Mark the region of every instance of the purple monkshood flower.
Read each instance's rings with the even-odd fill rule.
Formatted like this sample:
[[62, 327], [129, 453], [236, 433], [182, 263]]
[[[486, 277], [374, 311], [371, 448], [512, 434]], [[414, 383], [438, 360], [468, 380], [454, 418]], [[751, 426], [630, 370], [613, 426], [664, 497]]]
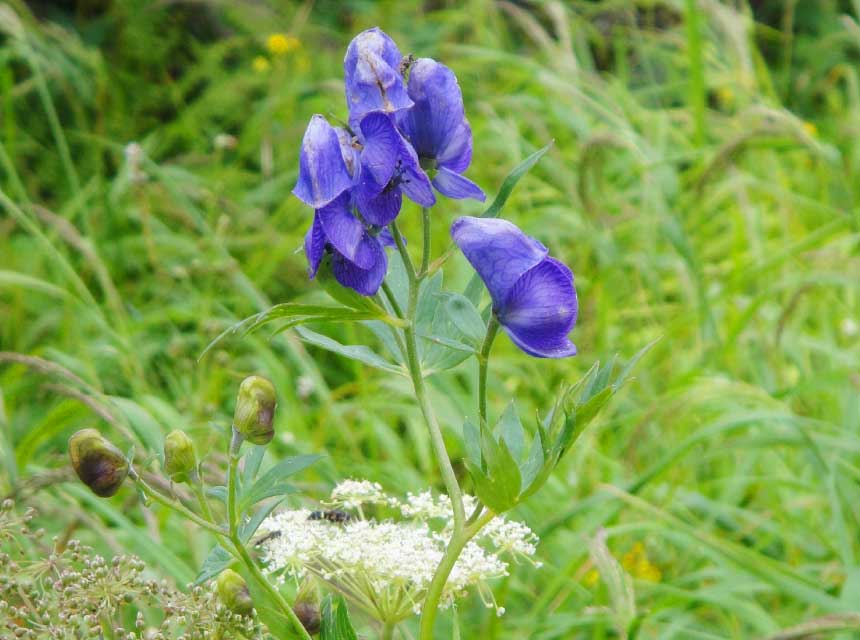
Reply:
[[352, 173], [348, 167], [350, 161], [354, 162], [351, 152], [343, 148], [344, 134], [349, 137], [347, 133], [339, 134], [322, 115], [316, 114], [312, 118], [305, 132], [301, 148], [298, 181], [292, 192], [302, 201], [315, 209], [326, 206], [345, 191], [351, 188], [354, 182]]
[[344, 64], [346, 97], [349, 114], [350, 125], [356, 132], [362, 118], [365, 114], [377, 111], [392, 113], [412, 106], [412, 101], [407, 94], [400, 68], [402, 56], [394, 41], [379, 28], [371, 28], [357, 35], [351, 42], [345, 55]]
[[565, 265], [548, 255], [548, 249], [537, 240], [526, 235], [515, 225], [505, 220], [492, 218], [461, 217], [454, 222], [451, 229], [453, 239], [485, 283], [492, 299], [493, 311], [498, 321], [517, 346], [527, 353], [536, 357], [557, 358], [576, 355], [576, 346], [567, 338], [576, 323], [578, 304], [572, 271]]
[[350, 192], [344, 192], [329, 204], [315, 211], [313, 223], [305, 237], [304, 248], [309, 264], [309, 277], [314, 278], [326, 253], [331, 254], [331, 267], [333, 276], [340, 284], [366, 296], [374, 295], [379, 289], [387, 271], [387, 258], [384, 248], [390, 242], [385, 234], [374, 235], [352, 214], [353, 204]]
[[387, 257], [384, 250], [387, 240], [383, 234], [373, 234], [363, 222], [353, 215], [355, 204], [354, 192], [355, 178], [360, 172], [358, 151], [349, 132], [341, 128], [334, 128], [321, 115], [315, 115], [311, 120], [303, 140], [298, 181], [293, 193], [303, 201], [315, 209], [314, 219], [305, 239], [305, 252], [309, 262], [309, 276], [314, 278], [325, 254], [330, 253], [332, 274], [339, 283], [363, 295], [375, 295], [387, 271]]
[[470, 126], [466, 118], [461, 91], [455, 75], [448, 67], [429, 58], [420, 58], [410, 68], [407, 92], [414, 104], [411, 108], [397, 113], [398, 123], [416, 151], [423, 167], [438, 171], [431, 181], [437, 190], [446, 196], [457, 199], [470, 198], [485, 201], [485, 195], [477, 185], [462, 175], [470, 164], [472, 153], [472, 135]]
[[355, 192], [359, 211], [368, 223], [379, 226], [385, 226], [392, 222], [400, 212], [403, 193], [422, 207], [430, 207], [436, 202], [428, 177], [420, 166], [415, 151], [397, 129], [391, 117], [380, 112], [366, 114], [361, 121], [360, 129], [363, 146], [360, 155], [360, 171]]

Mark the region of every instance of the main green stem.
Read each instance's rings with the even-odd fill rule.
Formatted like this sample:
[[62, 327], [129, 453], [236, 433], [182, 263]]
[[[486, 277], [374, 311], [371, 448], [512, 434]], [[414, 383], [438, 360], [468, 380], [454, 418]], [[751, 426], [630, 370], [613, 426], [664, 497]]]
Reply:
[[421, 267], [419, 273], [419, 278], [424, 278], [428, 273], [431, 244], [430, 221], [430, 210], [425, 207], [422, 210], [423, 240], [423, 250]]
[[[429, 401], [418, 351], [416, 335], [416, 314], [419, 290], [422, 279], [428, 274], [429, 264], [430, 238], [429, 210], [423, 209], [423, 228], [424, 232], [423, 253], [420, 271], [417, 275], [401, 234], [395, 223], [391, 224], [391, 232], [404, 264], [409, 283], [409, 300], [405, 318], [409, 324], [404, 330], [407, 363], [415, 394], [430, 433], [431, 441], [452, 506], [454, 521], [453, 532], [442, 559], [436, 570], [423, 602], [419, 633], [419, 640], [432, 640], [435, 621], [445, 585], [456, 562], [466, 544], [486, 522], [476, 517], [475, 522], [467, 526], [461, 490], [452, 466], [441, 431]], [[393, 300], [391, 293], [386, 290], [386, 294]], [[382, 637], [389, 638], [389, 634]]]
[[433, 629], [439, 606], [445, 585], [456, 562], [466, 545], [495, 515], [492, 511], [487, 510], [474, 523], [463, 529], [454, 532], [441, 561], [437, 568], [429, 587], [423, 603], [419, 629], [419, 640], [433, 640]]
[[380, 640], [392, 640], [394, 634], [395, 624], [389, 622], [384, 625], [383, 632]]
[[[415, 394], [430, 433], [431, 441], [445, 486], [452, 504], [455, 532], [462, 531], [465, 524], [465, 516], [461, 491], [447, 451], [441, 431], [428, 399], [423, 373], [418, 354], [415, 326], [420, 279], [416, 273], [402, 236], [396, 224], [392, 222], [390, 229], [403, 261], [409, 283], [409, 295], [406, 319], [409, 324], [404, 330], [407, 363]], [[430, 229], [425, 229], [426, 234]]]
[[482, 434], [488, 426], [487, 415], [487, 381], [489, 357], [492, 345], [500, 326], [494, 314], [491, 314], [483, 344], [478, 359], [479, 365], [478, 388], [478, 396], [480, 428]]

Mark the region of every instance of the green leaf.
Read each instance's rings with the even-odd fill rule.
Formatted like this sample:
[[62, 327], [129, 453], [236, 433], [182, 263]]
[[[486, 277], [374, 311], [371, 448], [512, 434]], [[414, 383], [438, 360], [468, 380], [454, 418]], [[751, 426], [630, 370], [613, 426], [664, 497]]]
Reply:
[[305, 327], [295, 329], [302, 340], [307, 343], [337, 354], [385, 371], [406, 376], [405, 369], [390, 362], [363, 345], [344, 345], [328, 337], [315, 332]]
[[504, 205], [510, 196], [514, 188], [518, 182], [549, 150], [552, 146], [554, 142], [550, 142], [549, 144], [530, 155], [511, 171], [504, 180], [493, 202], [482, 215], [482, 217], [498, 217]]
[[250, 444], [248, 452], [244, 455], [244, 463], [242, 477], [243, 486], [249, 486], [256, 477], [263, 459], [266, 449], [266, 445], [256, 445]]
[[200, 585], [217, 576], [225, 569], [234, 563], [235, 559], [229, 552], [219, 545], [215, 545], [212, 549], [201, 567], [199, 572], [193, 583], [195, 585]]
[[226, 504], [227, 500], [227, 488], [221, 484], [217, 486], [207, 487], [206, 492], [207, 495], [216, 499]]
[[647, 344], [639, 351], [624, 365], [612, 384], [614, 390], [616, 391], [627, 382], [630, 373], [639, 360], [658, 342], [662, 339], [662, 335]]
[[333, 597], [329, 594], [323, 601], [321, 609], [321, 619], [320, 640], [358, 640], [357, 635], [351, 622], [346, 602], [342, 596]]
[[521, 477], [519, 469], [510, 452], [504, 440], [496, 441], [492, 434], [485, 432], [482, 442], [482, 450], [486, 464], [486, 472], [482, 471], [480, 467], [467, 460], [466, 465], [475, 483], [476, 495], [489, 507], [498, 514], [510, 509], [517, 503], [521, 488]]
[[540, 432], [534, 436], [527, 458], [520, 467], [523, 488], [520, 497], [520, 502], [538, 490], [543, 483], [537, 484], [535, 482], [541, 474], [541, 471], [548, 467], [550, 472], [553, 466], [544, 464], [546, 463]]
[[355, 309], [348, 306], [316, 305], [311, 305], [296, 303], [285, 303], [276, 305], [266, 310], [248, 317], [229, 327], [210, 342], [201, 354], [200, 359], [204, 356], [217, 344], [227, 337], [235, 335], [242, 337], [247, 335], [266, 325], [276, 322], [280, 322], [277, 333], [302, 324], [316, 321], [339, 322], [351, 322], [364, 320], [381, 319], [392, 321], [385, 310], [370, 299], [365, 299], [369, 301], [365, 308]]
[[466, 454], [466, 459], [476, 466], [480, 468], [482, 459], [481, 452], [480, 433], [478, 428], [474, 423], [467, 419], [464, 423], [463, 429], [464, 439], [464, 443]]
[[480, 347], [486, 334], [487, 327], [476, 307], [467, 297], [453, 292], [447, 292], [442, 294], [444, 308], [453, 324], [469, 341], [474, 347]]
[[463, 295], [477, 307], [481, 299], [481, 296], [485, 288], [483, 282], [477, 274], [475, 274], [468, 283]]
[[292, 622], [281, 609], [280, 603], [267, 590], [260, 586], [244, 566], [240, 565], [237, 570], [241, 573], [246, 582], [258, 617], [264, 622], [272, 636], [278, 640], [294, 640], [297, 635]]
[[516, 410], [515, 403], [511, 401], [502, 415], [495, 429], [506, 444], [513, 458], [517, 461], [521, 459], [525, 446], [525, 437], [523, 427]]
[[241, 497], [239, 504], [240, 514], [244, 512], [262, 499], [292, 491], [290, 485], [282, 483], [286, 478], [307, 468], [323, 456], [315, 454], [289, 457], [274, 466], [263, 474]]
[[246, 543], [254, 535], [265, 518], [278, 506], [285, 500], [285, 497], [278, 500], [274, 500], [264, 505], [257, 510], [252, 518], [241, 525], [239, 529], [239, 536], [242, 541]]

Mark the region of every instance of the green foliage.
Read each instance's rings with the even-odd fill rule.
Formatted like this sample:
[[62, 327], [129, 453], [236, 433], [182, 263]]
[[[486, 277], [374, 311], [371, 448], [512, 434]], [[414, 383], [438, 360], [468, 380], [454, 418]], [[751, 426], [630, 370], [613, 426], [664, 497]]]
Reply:
[[[409, 390], [388, 325], [370, 316], [362, 327], [319, 315], [299, 330], [276, 331], [291, 315], [201, 353], [223, 331], [280, 303], [372, 314], [357, 300], [331, 299], [307, 279], [300, 249], [310, 215], [289, 193], [296, 175], [298, 142], [312, 112], [345, 116], [340, 76], [345, 44], [356, 30], [378, 24], [410, 50], [442, 59], [458, 73], [477, 146], [469, 177], [491, 193], [522, 160], [555, 142], [519, 181], [500, 211], [573, 267], [580, 299], [579, 357], [552, 363], [527, 359], [501, 335], [493, 346], [489, 414], [502, 417], [514, 396], [527, 438], [518, 458], [516, 437], [488, 430], [486, 448], [517, 460], [521, 487], [535, 483], [561, 436], [568, 440], [554, 474], [516, 511], [541, 535], [539, 572], [524, 564], [493, 587], [508, 612], [499, 620], [476, 598], [458, 607], [458, 624], [463, 638], [605, 638], [631, 626], [614, 624], [609, 588], [584, 543], [603, 527], [608, 553], [620, 560], [636, 542], [644, 542], [659, 579], [631, 566], [638, 638], [765, 638], [787, 629], [856, 634], [860, 466], [858, 462], [860, 270], [860, 145], [856, 2], [494, 2], [369, 2], [93, 3], [73, 14], [55, 2], [39, 20], [15, 0], [0, 15], [0, 464], [0, 493], [39, 507], [48, 539], [71, 531], [103, 555], [134, 548], [152, 573], [184, 586], [203, 564], [215, 541], [157, 506], [144, 518], [128, 485], [106, 502], [71, 480], [64, 442], [79, 428], [96, 427], [124, 451], [135, 444], [139, 463], [161, 448], [165, 434], [180, 428], [195, 439], [212, 494], [223, 477], [223, 431], [206, 425], [230, 421], [237, 382], [252, 372], [269, 376], [279, 393], [273, 461], [323, 450], [329, 455], [301, 476], [304, 493], [321, 496], [333, 478], [365, 476], [404, 490], [421, 491], [435, 474], [432, 452]], [[429, 319], [419, 344], [438, 364], [428, 386], [454, 460], [481, 460], [481, 438], [460, 436], [464, 415], [475, 421], [473, 364], [441, 368], [475, 347], [475, 314], [451, 299], [435, 301], [458, 333]], [[658, 335], [665, 336], [636, 369], [636, 381], [603, 405], [599, 429], [570, 429], [533, 420], [558, 401], [550, 392], [566, 381], [587, 379], [592, 362], [631, 354]], [[443, 201], [433, 211], [433, 247], [448, 248], [450, 220], [487, 210], [477, 203]], [[445, 280], [480, 310], [482, 290], [463, 260], [452, 255], [445, 263]], [[270, 31], [292, 32], [303, 42], [299, 52], [277, 59], [264, 49]], [[421, 215], [407, 206], [401, 219], [415, 256]], [[377, 633], [353, 610], [354, 626], [366, 637]], [[690, 30], [683, 11], [692, 4], [703, 13]], [[577, 409], [574, 426], [606, 398]], [[253, 71], [256, 56], [268, 58], [268, 71]], [[371, 353], [348, 350], [371, 341]], [[570, 397], [586, 403], [583, 385]]]
[[352, 625], [346, 604], [342, 596], [334, 597], [330, 595], [323, 600], [322, 607], [322, 616], [320, 634], [320, 640], [357, 640], [357, 635]]
[[556, 403], [543, 419], [536, 422], [536, 431], [526, 452], [526, 434], [513, 402], [509, 404], [492, 430], [480, 430], [468, 421], [464, 426], [464, 437], [469, 455], [465, 462], [474, 482], [476, 495], [496, 513], [503, 513], [537, 492], [546, 482], [563, 457], [598, 413], [624, 384], [636, 363], [653, 345], [653, 341], [615, 371], [615, 360], [602, 367], [597, 362], [578, 383], [562, 390]]

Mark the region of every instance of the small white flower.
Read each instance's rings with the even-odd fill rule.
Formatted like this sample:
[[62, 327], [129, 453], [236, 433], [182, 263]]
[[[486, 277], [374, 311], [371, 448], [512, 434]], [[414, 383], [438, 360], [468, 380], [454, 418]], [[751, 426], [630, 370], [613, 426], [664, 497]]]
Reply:
[[388, 502], [388, 497], [384, 494], [380, 484], [368, 481], [346, 480], [338, 484], [331, 493], [330, 504], [354, 509], [358, 508], [363, 504], [384, 504]]
[[[365, 611], [381, 621], [397, 622], [420, 612], [422, 603], [451, 535], [453, 516], [450, 500], [445, 496], [435, 497], [430, 491], [408, 495], [404, 502], [387, 495], [378, 483], [346, 479], [331, 492], [330, 504], [358, 511], [358, 517], [341, 523], [320, 519], [309, 520], [310, 511], [303, 509], [280, 512], [269, 517], [262, 524], [260, 531], [279, 534], [262, 542], [267, 572], [277, 581], [288, 577], [298, 581], [310, 572], [344, 594]], [[527, 557], [534, 555], [537, 537], [527, 526], [496, 516], [478, 536], [467, 544], [452, 570], [442, 596], [442, 606], [447, 607], [474, 587], [486, 605], [501, 615], [505, 610], [497, 605], [486, 581], [508, 575], [508, 563], [501, 558], [503, 554]], [[404, 520], [366, 520], [361, 510], [362, 504], [376, 504], [402, 514]], [[472, 496], [464, 496], [467, 514], [474, 510], [477, 502]]]

